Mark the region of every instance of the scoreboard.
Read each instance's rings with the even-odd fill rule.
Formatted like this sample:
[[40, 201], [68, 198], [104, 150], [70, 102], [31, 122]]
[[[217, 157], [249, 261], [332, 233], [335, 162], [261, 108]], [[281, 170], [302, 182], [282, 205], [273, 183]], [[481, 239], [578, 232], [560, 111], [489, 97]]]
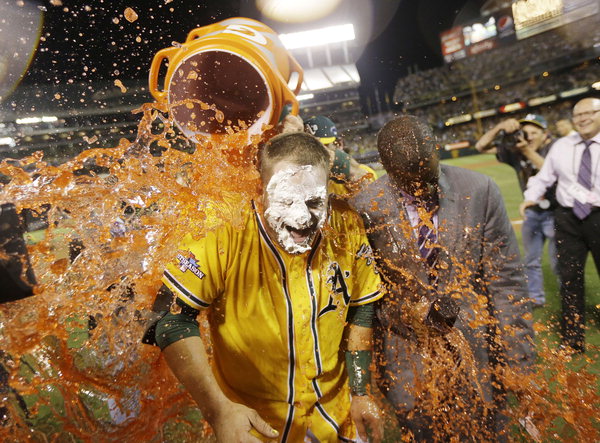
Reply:
[[600, 13], [600, 2], [596, 0], [515, 0], [510, 7], [498, 11], [493, 14], [452, 28], [441, 33], [440, 38], [441, 50], [446, 63], [484, 52], [500, 46], [504, 46], [529, 37], [582, 19], [589, 16]]

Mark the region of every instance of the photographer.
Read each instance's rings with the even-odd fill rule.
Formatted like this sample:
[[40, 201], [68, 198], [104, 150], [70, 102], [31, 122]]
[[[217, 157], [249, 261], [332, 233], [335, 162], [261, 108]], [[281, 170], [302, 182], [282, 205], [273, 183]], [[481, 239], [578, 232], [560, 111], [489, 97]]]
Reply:
[[[525, 190], [528, 180], [540, 170], [549, 151], [554, 141], [549, 134], [547, 122], [542, 116], [535, 114], [529, 114], [519, 121], [513, 118], [504, 120], [485, 133], [476, 144], [476, 149], [480, 152], [495, 153], [498, 160], [511, 166], [517, 174], [521, 191]], [[525, 265], [528, 282], [529, 295], [535, 307], [544, 306], [545, 298], [541, 260], [545, 239], [549, 240], [549, 254], [550, 262], [553, 272], [557, 275], [557, 259], [554, 230], [555, 187], [546, 192], [545, 198], [536, 205], [531, 207], [526, 211], [522, 229], [522, 238], [525, 251]]]

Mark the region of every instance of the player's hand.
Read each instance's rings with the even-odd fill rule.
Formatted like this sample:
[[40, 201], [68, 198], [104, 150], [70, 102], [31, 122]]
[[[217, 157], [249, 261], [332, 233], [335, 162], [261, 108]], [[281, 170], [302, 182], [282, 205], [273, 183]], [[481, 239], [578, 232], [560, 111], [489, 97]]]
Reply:
[[[367, 395], [361, 396], [353, 396], [351, 403], [351, 416], [356, 426], [358, 434], [363, 441], [368, 441], [375, 443], [381, 442], [383, 435], [383, 423], [381, 411], [371, 397]], [[371, 439], [368, 440], [367, 428], [370, 432]]]
[[276, 439], [280, 434], [261, 418], [258, 412], [241, 404], [232, 402], [228, 402], [224, 407], [221, 407], [211, 424], [219, 443], [228, 443], [232, 442], [241, 443], [260, 443], [262, 440], [253, 435], [263, 436], [268, 439]]
[[533, 206], [537, 204], [536, 202], [526, 200], [522, 202], [519, 207], [519, 212], [521, 216], [525, 219], [526, 218], [525, 211], [528, 207]]
[[503, 130], [507, 133], [509, 134], [519, 130], [520, 128], [520, 124], [517, 120], [513, 118], [509, 118], [501, 122], [497, 125], [497, 129], [499, 130]]
[[296, 115], [289, 114], [285, 116], [282, 122], [281, 129], [281, 134], [296, 132], [304, 132], [304, 123], [301, 117]]

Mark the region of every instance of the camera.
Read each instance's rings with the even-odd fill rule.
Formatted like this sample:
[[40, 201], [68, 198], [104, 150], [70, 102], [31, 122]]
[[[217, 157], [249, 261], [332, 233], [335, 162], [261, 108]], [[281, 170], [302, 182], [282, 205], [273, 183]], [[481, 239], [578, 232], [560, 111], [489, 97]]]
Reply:
[[505, 131], [501, 131], [500, 136], [500, 140], [495, 144], [502, 146], [506, 148], [513, 148], [522, 140], [528, 141], [527, 133], [526, 133], [520, 129], [511, 133], [506, 133]]

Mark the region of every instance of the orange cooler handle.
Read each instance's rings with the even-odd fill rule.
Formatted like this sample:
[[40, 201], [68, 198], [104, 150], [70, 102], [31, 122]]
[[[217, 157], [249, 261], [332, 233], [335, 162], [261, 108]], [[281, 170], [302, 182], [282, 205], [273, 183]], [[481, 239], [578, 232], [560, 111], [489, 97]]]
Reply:
[[303, 70], [299, 63], [297, 62], [293, 56], [289, 55], [289, 59], [291, 67], [291, 72], [297, 72], [298, 74], [298, 79], [297, 84], [293, 91], [296, 96], [300, 91], [302, 86], [303, 78]]
[[176, 47], [161, 49], [154, 57], [151, 66], [149, 74], [149, 84], [150, 92], [155, 99], [159, 102], [165, 102], [166, 91], [158, 91], [158, 76], [161, 65], [164, 59], [170, 59], [173, 54], [182, 48]]
[[299, 104], [296, 98], [294, 97], [293, 101], [291, 102], [292, 106], [291, 113], [293, 115], [299, 115]]
[[187, 37], [185, 43], [188, 43], [209, 33], [213, 31], [214, 28], [218, 27], [222, 28], [222, 27], [219, 22], [218, 24], [208, 25], [200, 28], [196, 28], [189, 32]]

